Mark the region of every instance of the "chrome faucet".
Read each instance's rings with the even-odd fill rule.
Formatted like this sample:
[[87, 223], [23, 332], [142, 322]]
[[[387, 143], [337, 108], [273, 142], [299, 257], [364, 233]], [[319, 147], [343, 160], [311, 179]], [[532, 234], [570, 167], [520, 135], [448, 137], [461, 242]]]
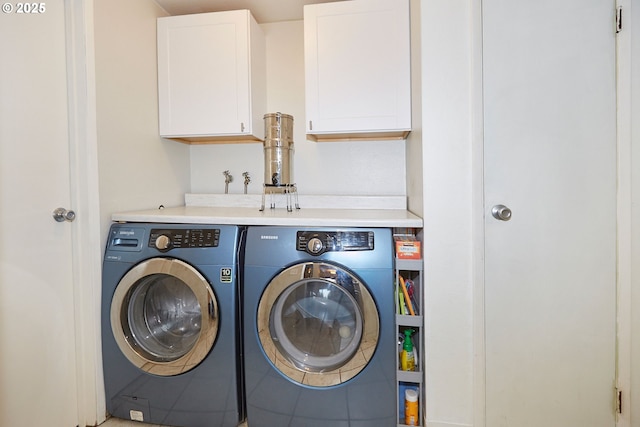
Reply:
[[244, 194], [247, 194], [247, 189], [248, 185], [251, 181], [249, 174], [250, 173], [245, 171], [242, 175], [243, 175], [244, 179]]
[[232, 183], [233, 178], [228, 169], [223, 172], [223, 174], [225, 177], [225, 194], [228, 194], [228, 186], [231, 181]]

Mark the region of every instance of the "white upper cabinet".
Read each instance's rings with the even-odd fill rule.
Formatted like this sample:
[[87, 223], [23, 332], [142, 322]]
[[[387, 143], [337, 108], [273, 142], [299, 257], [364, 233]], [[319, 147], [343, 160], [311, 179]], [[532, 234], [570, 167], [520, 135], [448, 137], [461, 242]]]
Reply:
[[161, 136], [189, 143], [234, 142], [261, 141], [264, 135], [263, 117], [266, 105], [265, 50], [264, 34], [248, 10], [175, 16], [157, 18], [158, 56], [159, 127]]
[[393, 139], [406, 137], [411, 129], [410, 34], [410, 16], [408, 0], [352, 0], [304, 6], [304, 49], [305, 53], [306, 129], [308, 138], [314, 140], [368, 139]]

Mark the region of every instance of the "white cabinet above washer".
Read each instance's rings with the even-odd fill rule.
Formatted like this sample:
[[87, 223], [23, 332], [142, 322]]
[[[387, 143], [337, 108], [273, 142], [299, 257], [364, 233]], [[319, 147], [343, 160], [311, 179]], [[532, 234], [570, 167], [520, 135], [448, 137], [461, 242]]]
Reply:
[[233, 11], [174, 16], [157, 18], [158, 62], [159, 125], [161, 136], [189, 143], [235, 142], [261, 141], [264, 135], [263, 114], [266, 106], [265, 45], [263, 32], [248, 10]]
[[410, 25], [409, 0], [352, 0], [304, 6], [304, 50], [305, 54], [306, 128], [307, 136], [313, 140], [367, 139], [404, 139], [411, 129]]

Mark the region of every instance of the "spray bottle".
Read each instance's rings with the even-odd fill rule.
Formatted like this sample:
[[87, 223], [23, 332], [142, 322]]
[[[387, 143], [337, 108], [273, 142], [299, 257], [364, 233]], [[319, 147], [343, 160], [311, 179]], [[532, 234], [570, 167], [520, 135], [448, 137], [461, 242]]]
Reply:
[[413, 331], [407, 328], [404, 332], [405, 336], [403, 344], [403, 349], [400, 356], [401, 366], [401, 370], [408, 371], [415, 371], [415, 361], [413, 345], [411, 337]]

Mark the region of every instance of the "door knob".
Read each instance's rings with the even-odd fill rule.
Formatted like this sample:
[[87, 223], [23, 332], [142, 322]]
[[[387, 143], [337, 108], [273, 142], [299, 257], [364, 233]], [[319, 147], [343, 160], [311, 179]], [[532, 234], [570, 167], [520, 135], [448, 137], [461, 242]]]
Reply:
[[63, 208], [58, 208], [53, 211], [53, 218], [58, 222], [62, 222], [66, 221], [71, 222], [75, 219], [76, 213], [72, 210], [67, 210]]
[[500, 204], [498, 205], [493, 206], [492, 211], [492, 216], [497, 219], [503, 221], [508, 221], [510, 220], [512, 215], [512, 211], [507, 207], [503, 205]]

